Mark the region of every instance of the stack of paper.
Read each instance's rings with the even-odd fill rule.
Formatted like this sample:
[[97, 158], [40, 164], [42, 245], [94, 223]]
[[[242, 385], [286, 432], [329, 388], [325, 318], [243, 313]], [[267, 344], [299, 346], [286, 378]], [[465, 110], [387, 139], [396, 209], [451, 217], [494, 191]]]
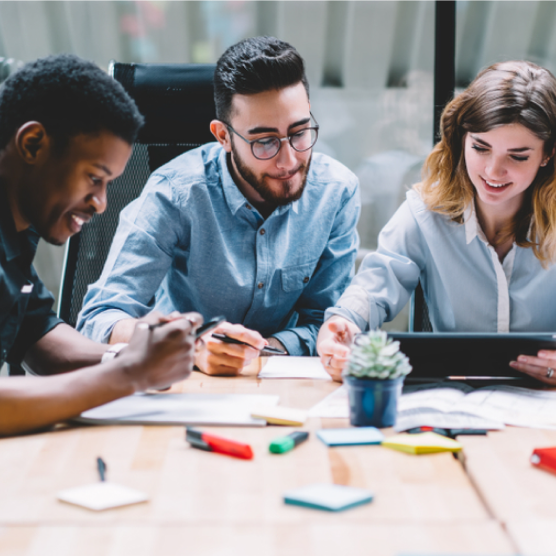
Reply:
[[212, 394], [185, 394], [138, 394], [126, 397], [82, 413], [78, 420], [90, 424], [140, 424], [175, 425], [179, 424], [200, 425], [231, 425], [262, 426], [266, 425], [266, 420], [251, 418], [251, 408], [263, 406], [275, 406], [279, 400], [279, 396], [268, 395]]

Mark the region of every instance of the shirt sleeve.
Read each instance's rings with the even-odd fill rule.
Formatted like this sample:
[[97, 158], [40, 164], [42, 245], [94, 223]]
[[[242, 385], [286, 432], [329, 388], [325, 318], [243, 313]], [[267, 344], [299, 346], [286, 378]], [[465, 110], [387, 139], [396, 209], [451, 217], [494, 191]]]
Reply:
[[319, 329], [323, 322], [325, 309], [334, 305], [353, 277], [354, 265], [359, 243], [359, 239], [356, 227], [361, 208], [358, 180], [353, 174], [349, 186], [344, 188], [347, 194], [336, 215], [328, 241], [313, 275], [296, 304], [295, 309], [298, 315], [296, 326], [273, 334], [285, 347], [290, 355], [316, 355], [316, 341]]
[[102, 273], [98, 281], [89, 287], [77, 323], [77, 329], [86, 336], [98, 342], [107, 342], [114, 326], [121, 319], [142, 317], [152, 309], [155, 295], [173, 260], [176, 245], [180, 239], [180, 234], [183, 229], [179, 200], [171, 183], [166, 177], [159, 174], [153, 174], [147, 183], [140, 197], [125, 208], [120, 215], [120, 221]]
[[334, 315], [339, 315], [353, 322], [362, 330], [379, 328], [384, 322], [392, 320], [406, 304], [418, 284], [421, 272], [425, 265], [426, 253], [427, 249], [422, 234], [407, 201], [406, 200], [379, 234], [377, 250], [365, 257], [357, 274], [335, 306], [326, 311], [325, 320]]
[[52, 308], [54, 298], [50, 292], [39, 278], [34, 269], [31, 266], [31, 281], [33, 284], [33, 290], [31, 294], [17, 334], [9, 352], [7, 359], [8, 363], [13, 364], [20, 364], [29, 349], [33, 345], [57, 325], [64, 322], [58, 318]]

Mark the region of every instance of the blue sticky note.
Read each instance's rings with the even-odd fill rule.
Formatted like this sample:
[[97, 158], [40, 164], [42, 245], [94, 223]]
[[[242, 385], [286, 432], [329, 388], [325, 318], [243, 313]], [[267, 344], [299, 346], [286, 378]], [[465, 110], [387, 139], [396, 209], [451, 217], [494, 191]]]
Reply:
[[369, 491], [364, 489], [332, 484], [311, 484], [285, 493], [283, 501], [287, 504], [297, 505], [310, 508], [331, 511], [339, 511], [354, 507], [363, 504], [371, 502], [373, 498], [373, 494]]
[[358, 427], [354, 428], [322, 429], [316, 433], [320, 440], [329, 446], [365, 445], [366, 444], [379, 444], [383, 441], [384, 437], [380, 430], [374, 427]]

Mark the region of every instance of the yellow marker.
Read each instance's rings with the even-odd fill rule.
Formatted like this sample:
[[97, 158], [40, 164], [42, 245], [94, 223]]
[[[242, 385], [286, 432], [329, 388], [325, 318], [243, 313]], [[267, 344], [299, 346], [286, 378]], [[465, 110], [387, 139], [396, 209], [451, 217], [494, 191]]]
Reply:
[[279, 406], [264, 406], [251, 410], [251, 416], [254, 418], [266, 420], [270, 424], [290, 426], [302, 426], [305, 422], [307, 418], [307, 411]]

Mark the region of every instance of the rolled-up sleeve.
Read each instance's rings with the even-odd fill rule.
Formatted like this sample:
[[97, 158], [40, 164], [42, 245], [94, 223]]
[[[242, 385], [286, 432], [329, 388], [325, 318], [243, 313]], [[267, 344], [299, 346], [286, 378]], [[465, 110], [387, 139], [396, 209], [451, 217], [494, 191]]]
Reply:
[[353, 322], [362, 330], [379, 328], [384, 322], [392, 320], [403, 308], [418, 284], [420, 275], [425, 263], [425, 246], [420, 229], [406, 200], [379, 234], [378, 249], [365, 257], [357, 274], [350, 285], [334, 306], [326, 311], [325, 320], [334, 315], [342, 316]]
[[179, 207], [181, 202], [168, 178], [154, 173], [147, 183], [140, 197], [125, 208], [121, 213], [118, 227], [102, 273], [98, 281], [89, 287], [77, 323], [77, 329], [86, 336], [96, 341], [107, 342], [116, 322], [125, 318], [141, 318], [153, 308], [155, 295], [172, 262], [175, 248], [184, 227]]

